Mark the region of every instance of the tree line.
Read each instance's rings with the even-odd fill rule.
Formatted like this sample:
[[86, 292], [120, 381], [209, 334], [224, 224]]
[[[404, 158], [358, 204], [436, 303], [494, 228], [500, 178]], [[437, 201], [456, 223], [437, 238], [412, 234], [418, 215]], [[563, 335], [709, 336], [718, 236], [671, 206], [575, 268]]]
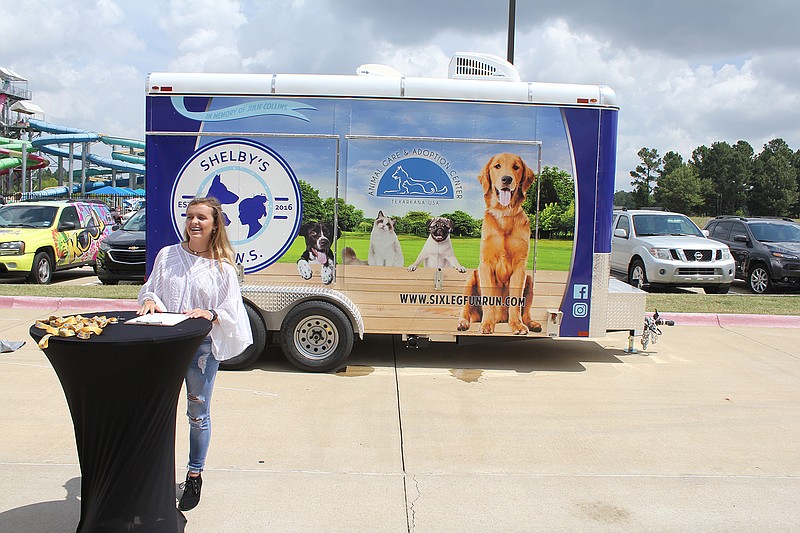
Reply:
[[[554, 237], [565, 238], [571, 236], [574, 230], [575, 203], [574, 194], [574, 182], [570, 174], [555, 167], [545, 166], [529, 192], [523, 207], [531, 221], [531, 228], [535, 227], [537, 190], [539, 195], [539, 221], [540, 237], [547, 238]], [[338, 223], [340, 230], [370, 232], [375, 218], [366, 217], [363, 211], [339, 198], [337, 207], [333, 197], [322, 198], [319, 191], [304, 180], [299, 180], [303, 204], [303, 223], [311, 221], [332, 221], [334, 217], [334, 207], [338, 212]], [[384, 211], [384, 214], [395, 219], [395, 233], [423, 236], [427, 235], [427, 221], [432, 217], [431, 213], [423, 211], [410, 211], [400, 216]], [[436, 215], [448, 218], [454, 223], [453, 236], [480, 237], [482, 220], [473, 217], [460, 209], [453, 212]]]
[[614, 196], [614, 205], [630, 208], [660, 207], [692, 216], [715, 216], [720, 215], [800, 217], [800, 150], [794, 152], [782, 138], [776, 138], [765, 144], [761, 152], [756, 154], [748, 142], [741, 140], [732, 145], [725, 142], [715, 142], [709, 147], [704, 145], [694, 149], [690, 160], [686, 161], [677, 152], [671, 151], [661, 156], [655, 148], [642, 147], [638, 153], [641, 163], [630, 173], [633, 191], [617, 191]]

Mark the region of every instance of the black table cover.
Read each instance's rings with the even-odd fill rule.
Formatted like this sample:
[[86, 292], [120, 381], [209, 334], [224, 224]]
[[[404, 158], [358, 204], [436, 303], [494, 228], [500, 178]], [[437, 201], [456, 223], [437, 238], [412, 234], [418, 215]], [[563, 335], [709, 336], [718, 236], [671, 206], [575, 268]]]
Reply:
[[[211, 330], [211, 323], [204, 319], [188, 319], [174, 326], [123, 325], [122, 320], [136, 316], [134, 311], [81, 314], [88, 317], [99, 315], [120, 317], [120, 323], [107, 325], [102, 334], [83, 340], [73, 337], [51, 337], [45, 352], [62, 385], [72, 417], [81, 471], [81, 516], [77, 532], [183, 532], [186, 520], [176, 507], [175, 470], [175, 429], [177, 402], [188, 365], [202, 341]], [[46, 332], [32, 325], [29, 333], [38, 342]]]

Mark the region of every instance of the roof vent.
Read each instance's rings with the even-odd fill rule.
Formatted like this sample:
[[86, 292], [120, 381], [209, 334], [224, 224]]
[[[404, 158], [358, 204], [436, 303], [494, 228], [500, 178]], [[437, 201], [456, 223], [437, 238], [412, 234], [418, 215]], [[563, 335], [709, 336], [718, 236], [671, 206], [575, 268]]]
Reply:
[[394, 68], [380, 64], [363, 64], [356, 69], [356, 74], [359, 76], [368, 76], [391, 77], [402, 77], [402, 74]]
[[520, 76], [514, 65], [503, 59], [494, 55], [477, 53], [463, 52], [458, 52], [451, 59], [448, 70], [448, 78], [455, 79], [485, 80], [489, 79], [493, 80], [520, 81]]

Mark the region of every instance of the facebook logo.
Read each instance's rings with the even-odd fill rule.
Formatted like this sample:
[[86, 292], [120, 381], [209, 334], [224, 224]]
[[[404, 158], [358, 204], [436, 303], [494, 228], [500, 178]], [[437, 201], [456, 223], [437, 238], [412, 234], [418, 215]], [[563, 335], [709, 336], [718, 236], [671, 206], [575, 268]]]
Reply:
[[584, 300], [588, 299], [589, 295], [589, 286], [586, 284], [575, 284], [573, 287], [573, 300]]

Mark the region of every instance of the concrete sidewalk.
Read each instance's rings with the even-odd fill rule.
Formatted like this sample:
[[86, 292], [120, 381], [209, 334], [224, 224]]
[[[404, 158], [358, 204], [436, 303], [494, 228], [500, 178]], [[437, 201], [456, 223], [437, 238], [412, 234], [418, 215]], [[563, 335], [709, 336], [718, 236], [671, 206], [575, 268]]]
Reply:
[[[617, 332], [599, 341], [556, 339], [518, 340], [471, 339], [470, 343], [409, 350], [391, 336], [370, 336], [357, 343], [345, 369], [327, 375], [294, 371], [275, 348], [251, 370], [219, 374], [214, 401], [214, 433], [200, 506], [187, 514], [187, 532], [320, 531], [454, 532], [479, 531], [794, 531], [800, 524], [795, 511], [800, 492], [800, 347], [797, 329], [741, 323], [730, 326], [718, 317], [717, 324], [667, 327], [658, 342], [639, 354], [626, 354], [627, 334]], [[28, 328], [38, 317], [129, 308], [119, 301], [12, 301], [0, 300], [0, 339], [29, 341], [17, 352], [0, 354], [0, 464], [0, 532], [73, 532], [79, 517], [80, 474], [72, 426], [62, 390], [49, 362], [28, 336]], [[180, 401], [176, 450], [176, 483], [184, 477], [188, 434]]]

